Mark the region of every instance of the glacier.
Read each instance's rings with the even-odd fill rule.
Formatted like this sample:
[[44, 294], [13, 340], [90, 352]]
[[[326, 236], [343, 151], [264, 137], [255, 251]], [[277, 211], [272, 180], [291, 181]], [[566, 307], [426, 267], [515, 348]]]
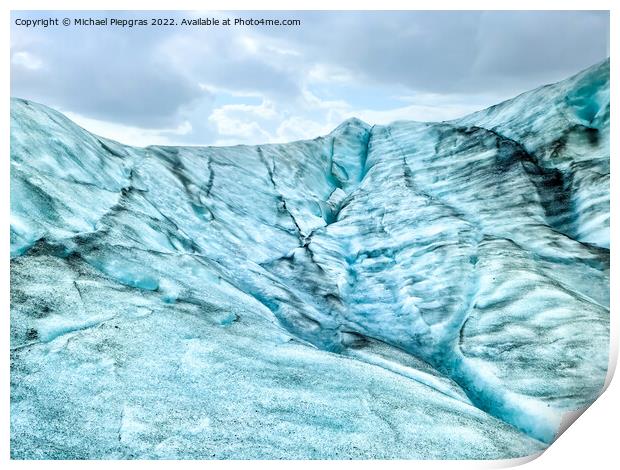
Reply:
[[222, 147], [131, 147], [91, 134], [54, 110], [26, 99], [11, 99], [11, 457], [18, 459], [391, 459], [504, 459], [539, 453], [553, 442], [565, 413], [589, 406], [601, 392], [607, 373], [609, 343], [609, 60], [558, 83], [547, 85], [461, 119], [436, 123], [400, 121], [381, 127], [350, 118], [328, 135], [294, 143]]

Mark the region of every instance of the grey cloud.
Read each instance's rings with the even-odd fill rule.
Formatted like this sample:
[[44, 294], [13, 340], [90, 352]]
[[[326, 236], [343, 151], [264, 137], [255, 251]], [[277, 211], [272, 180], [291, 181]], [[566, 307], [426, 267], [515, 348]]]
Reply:
[[90, 35], [74, 30], [75, 34], [47, 34], [31, 44], [27, 51], [43, 61], [43, 68], [33, 70], [14, 65], [12, 72], [12, 94], [27, 97], [98, 119], [107, 119], [126, 124], [148, 126], [166, 126], [174, 124], [173, 117], [179, 106], [204, 97], [206, 92], [193, 82], [173, 69], [162, 66], [153, 55], [150, 43], [138, 48], [128, 33], [114, 34], [108, 31]]
[[[29, 31], [12, 26], [12, 52], [26, 51], [43, 60], [43, 67], [34, 70], [19, 64], [12, 65], [11, 91], [13, 95], [28, 98], [91, 118], [140, 127], [157, 128], [174, 128], [184, 121], [191, 122], [193, 130], [185, 139], [197, 143], [217, 139], [216, 131], [207, 118], [218, 102], [216, 96], [199, 85], [205, 84], [235, 92], [261, 94], [278, 108], [307, 119], [312, 111], [304, 109], [303, 86], [312, 65], [321, 64], [346, 69], [357, 85], [395, 90], [458, 96], [461, 102], [477, 103], [481, 93], [497, 96], [508, 96], [567, 76], [605, 58], [608, 50], [609, 16], [606, 12], [563, 11], [549, 12], [424, 12], [320, 12], [246, 12], [224, 13], [229, 16], [287, 18], [301, 18], [302, 27], [196, 28], [55, 28]], [[98, 16], [152, 17], [153, 12], [97, 12]], [[260, 47], [258, 51], [243, 49], [242, 35], [255, 40]], [[13, 12], [13, 16], [48, 16], [46, 12]], [[294, 52], [288, 54], [261, 48], [265, 44]], [[159, 16], [186, 16], [190, 13], [157, 12]], [[362, 95], [355, 106], [368, 109]], [[52, 17], [66, 14], [53, 12]]]
[[403, 85], [414, 90], [441, 93], [476, 93], [490, 89], [501, 91], [525, 91], [522, 87], [531, 88], [545, 82], [558, 80], [606, 58], [608, 53], [609, 17], [608, 12], [568, 11], [512, 11], [508, 12], [448, 11], [421, 11], [417, 12], [337, 12], [327, 15], [315, 12], [305, 15], [304, 22], [308, 27], [294, 31], [273, 30], [282, 40], [295, 41], [312, 59], [344, 65], [358, 74], [360, 78], [375, 82]]
[[491, 80], [498, 78], [514, 82], [521, 86], [526, 86], [534, 81], [538, 84], [563, 78], [605, 58], [608, 53], [609, 17], [606, 12], [543, 12], [526, 14], [518, 12], [498, 12], [493, 14], [487, 12], [482, 16], [478, 36], [480, 48], [473, 73], [479, 76], [484, 76]]

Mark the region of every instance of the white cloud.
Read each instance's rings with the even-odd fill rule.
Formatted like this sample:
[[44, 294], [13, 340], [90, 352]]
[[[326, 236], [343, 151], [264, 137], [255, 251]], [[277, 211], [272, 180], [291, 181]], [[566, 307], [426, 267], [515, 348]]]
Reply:
[[227, 94], [234, 97], [249, 97], [260, 98], [262, 97], [261, 93], [257, 92], [238, 90], [228, 88], [206, 83], [199, 83], [199, 87], [203, 90], [213, 94], [214, 95], [223, 94]]
[[253, 38], [249, 36], [241, 36], [237, 39], [239, 43], [245, 51], [251, 54], [255, 54], [259, 52], [259, 45], [258, 41]]
[[271, 141], [272, 137], [261, 125], [269, 121], [275, 120], [279, 117], [273, 105], [274, 104], [264, 99], [261, 104], [257, 105], [239, 104], [228, 104], [215, 109], [208, 118], [208, 121], [214, 125], [218, 133], [224, 140], [228, 141], [231, 137], [235, 137], [238, 143], [250, 143], [267, 142]]
[[344, 68], [335, 65], [327, 64], [315, 64], [309, 70], [306, 78], [308, 82], [327, 83], [344, 83], [353, 81], [353, 77], [350, 71]]
[[433, 106], [415, 104], [387, 110], [374, 110], [370, 109], [350, 111], [345, 117], [356, 117], [368, 123], [385, 125], [395, 121], [403, 120], [424, 121], [441, 121], [455, 119], [484, 108], [478, 104]]
[[11, 61], [12, 65], [21, 66], [27, 69], [32, 70], [36, 70], [41, 68], [43, 64], [42, 60], [36, 56], [26, 51], [20, 51], [12, 54]]
[[124, 144], [141, 147], [152, 145], [177, 145], [181, 137], [189, 134], [192, 130], [192, 125], [187, 121], [182, 122], [176, 128], [170, 129], [153, 129], [122, 125], [116, 123], [88, 118], [78, 114], [66, 110], [64, 114], [77, 124], [91, 132], [100, 136], [112, 139]]
[[287, 142], [306, 139], [315, 137], [329, 133], [335, 127], [333, 123], [325, 122], [319, 122], [297, 116], [296, 116], [283, 120], [276, 130], [274, 138], [272, 140], [275, 142]]

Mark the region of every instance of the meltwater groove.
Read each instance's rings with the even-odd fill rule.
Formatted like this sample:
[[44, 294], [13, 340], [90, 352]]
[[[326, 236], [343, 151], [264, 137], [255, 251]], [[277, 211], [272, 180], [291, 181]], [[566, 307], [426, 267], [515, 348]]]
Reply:
[[607, 369], [609, 329], [609, 65], [608, 60], [562, 82], [540, 88], [461, 119], [443, 123], [398, 122], [382, 127], [350, 118], [325, 137], [285, 144], [221, 147], [129, 147], [91, 134], [52, 109], [23, 99], [11, 100], [11, 451], [14, 458], [503, 458], [533, 454], [552, 442], [563, 414], [589, 405], [601, 392]]

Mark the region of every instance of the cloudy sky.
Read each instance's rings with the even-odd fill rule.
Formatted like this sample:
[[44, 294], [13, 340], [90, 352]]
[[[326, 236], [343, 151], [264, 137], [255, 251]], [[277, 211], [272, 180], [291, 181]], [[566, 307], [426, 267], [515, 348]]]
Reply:
[[[162, 144], [217, 145], [290, 141], [325, 134], [349, 117], [355, 116], [375, 125], [400, 119], [439, 120], [454, 118], [485, 107], [532, 88], [564, 78], [608, 57], [609, 19], [608, 12], [568, 12], [179, 12], [175, 13], [123, 12], [13, 12], [11, 39], [11, 96], [26, 98], [55, 107], [92, 132], [132, 145]], [[143, 18], [161, 17], [278, 18], [301, 19], [301, 26], [275, 27], [256, 26], [206, 27], [68, 27], [28, 28], [16, 26], [14, 19], [50, 17], [90, 17]]]

